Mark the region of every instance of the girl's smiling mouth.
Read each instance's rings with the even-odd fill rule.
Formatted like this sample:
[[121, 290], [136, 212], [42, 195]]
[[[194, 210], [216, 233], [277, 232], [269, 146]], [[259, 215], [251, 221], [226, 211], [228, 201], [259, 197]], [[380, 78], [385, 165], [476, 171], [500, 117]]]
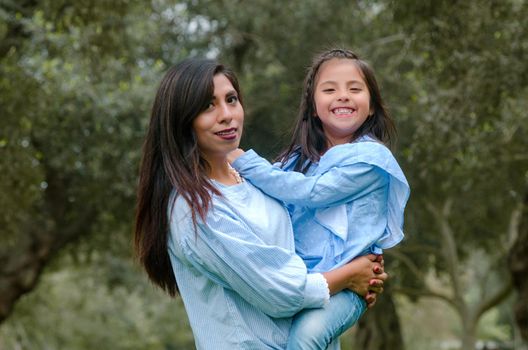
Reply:
[[353, 114], [353, 113], [357, 110], [352, 108], [346, 107], [338, 107], [331, 110], [334, 115], [339, 116], [348, 116]]

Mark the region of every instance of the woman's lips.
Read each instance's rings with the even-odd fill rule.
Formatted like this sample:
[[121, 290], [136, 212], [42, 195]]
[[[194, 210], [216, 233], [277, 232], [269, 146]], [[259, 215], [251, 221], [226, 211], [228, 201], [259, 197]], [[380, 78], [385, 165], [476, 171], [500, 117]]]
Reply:
[[225, 140], [232, 140], [236, 138], [237, 136], [237, 129], [235, 128], [228, 128], [230, 129], [225, 129], [215, 133], [218, 136]]

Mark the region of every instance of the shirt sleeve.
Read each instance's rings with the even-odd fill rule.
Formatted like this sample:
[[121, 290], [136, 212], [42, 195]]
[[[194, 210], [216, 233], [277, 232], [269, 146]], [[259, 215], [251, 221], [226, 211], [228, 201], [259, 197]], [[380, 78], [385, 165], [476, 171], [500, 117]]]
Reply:
[[288, 204], [317, 208], [340, 205], [356, 199], [388, 184], [388, 176], [382, 169], [371, 164], [360, 162], [349, 164], [336, 164], [322, 173], [309, 176], [299, 172], [286, 171], [270, 163], [252, 150], [250, 150], [233, 162], [233, 167], [237, 169], [243, 177], [247, 179], [267, 194]]
[[[195, 231], [191, 222], [186, 229], [190, 234], [180, 235], [175, 241], [179, 243], [188, 262], [195, 268], [214, 282], [226, 288], [234, 290], [245, 300], [272, 317], [290, 317], [304, 308], [320, 308], [329, 300], [329, 291], [325, 278], [320, 274], [308, 274], [303, 261], [293, 251], [264, 243], [246, 224], [220, 205], [216, 205], [208, 212], [206, 223], [198, 222]], [[171, 234], [182, 229], [181, 225], [174, 224], [175, 220], [171, 220]]]

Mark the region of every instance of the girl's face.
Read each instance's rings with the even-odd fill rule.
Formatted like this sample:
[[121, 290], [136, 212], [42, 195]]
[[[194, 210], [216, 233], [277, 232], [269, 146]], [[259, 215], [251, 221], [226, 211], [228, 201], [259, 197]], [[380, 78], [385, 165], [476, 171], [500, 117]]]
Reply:
[[214, 95], [207, 109], [199, 114], [193, 121], [193, 127], [202, 156], [207, 160], [212, 160], [216, 158], [225, 158], [228, 153], [238, 147], [242, 134], [244, 115], [244, 110], [239, 100], [237, 92], [228, 78], [222, 74], [218, 74], [213, 77], [214, 89]]
[[370, 94], [362, 74], [352, 59], [333, 58], [323, 63], [320, 67], [315, 83], [314, 98], [317, 115], [321, 121], [324, 132], [331, 146], [350, 142], [355, 132], [365, 121], [373, 111], [370, 105]]

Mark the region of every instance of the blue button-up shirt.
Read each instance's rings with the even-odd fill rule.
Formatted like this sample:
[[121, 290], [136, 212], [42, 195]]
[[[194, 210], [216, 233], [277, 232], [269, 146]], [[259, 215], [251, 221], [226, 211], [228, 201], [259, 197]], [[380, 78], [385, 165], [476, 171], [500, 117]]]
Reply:
[[176, 197], [174, 205], [169, 211], [170, 219], [169, 254], [181, 296], [185, 306], [198, 349], [230, 350], [239, 349], [285, 349], [287, 342], [292, 316], [303, 308], [320, 308], [328, 301], [329, 293], [326, 281], [320, 273], [307, 274], [307, 269], [301, 258], [295, 254], [292, 228], [288, 213], [282, 204], [264, 194], [248, 182], [232, 186], [215, 183], [224, 197], [213, 196], [213, 204], [207, 215], [205, 222], [199, 219], [195, 231], [187, 203], [181, 196]]
[[392, 247], [403, 239], [403, 213], [410, 191], [406, 178], [394, 157], [387, 147], [366, 135], [355, 142], [331, 147], [321, 158], [319, 162], [312, 164], [306, 174], [292, 171], [296, 157], [290, 160], [282, 170], [277, 163], [273, 166], [251, 150], [236, 160], [233, 165], [244, 177], [268, 194], [288, 204], [292, 218], [297, 253], [303, 258], [310, 271], [328, 271], [347, 262], [356, 256], [371, 252], [380, 254], [383, 249]]

